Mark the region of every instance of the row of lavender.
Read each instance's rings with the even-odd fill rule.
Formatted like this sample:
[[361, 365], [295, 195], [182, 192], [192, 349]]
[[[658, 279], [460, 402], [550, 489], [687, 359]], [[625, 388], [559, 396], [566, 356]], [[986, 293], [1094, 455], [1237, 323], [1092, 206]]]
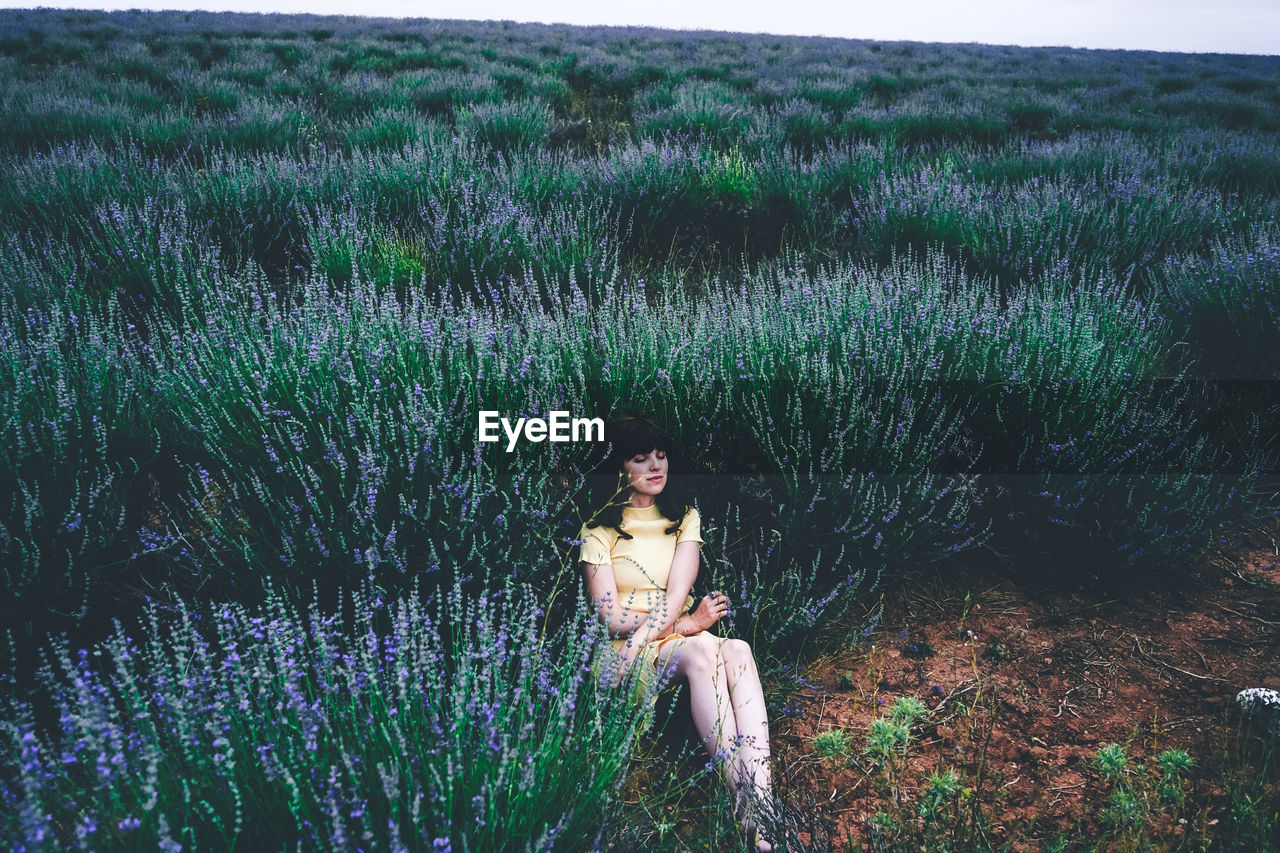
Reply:
[[[7, 281], [40, 276], [83, 293], [85, 300], [115, 299], [139, 315], [159, 310], [176, 317], [188, 308], [187, 291], [256, 264], [277, 284], [305, 277], [314, 265], [338, 285], [354, 276], [398, 286], [402, 295], [471, 295], [487, 284], [530, 277], [566, 288], [571, 279], [591, 292], [616, 277], [656, 279], [680, 269], [688, 279], [717, 270], [741, 274], [753, 264], [795, 252], [815, 262], [834, 259], [887, 262], [894, 253], [942, 248], [973, 275], [993, 277], [1010, 290], [1049, 272], [1132, 280], [1148, 296], [1177, 275], [1175, 266], [1204, 265], [1216, 244], [1235, 241], [1228, 254], [1247, 255], [1280, 218], [1275, 186], [1226, 189], [1237, 166], [1280, 162], [1274, 138], [1198, 130], [1158, 140], [1104, 133], [985, 150], [975, 146], [909, 152], [868, 144], [832, 149], [806, 160], [785, 152], [725, 153], [692, 143], [644, 143], [577, 160], [532, 151], [494, 162], [476, 142], [444, 134], [398, 150], [362, 153], [318, 152], [303, 156], [214, 152], [198, 163], [154, 158], [144, 153], [77, 144], [8, 161], [0, 196], [0, 222], [7, 236], [0, 259]], [[1245, 340], [1270, 327], [1275, 315], [1240, 313]], [[1233, 370], [1265, 370], [1276, 362], [1240, 357]]]
[[[263, 278], [210, 278], [190, 293], [184, 320], [150, 319], [146, 334], [118, 310], [87, 311], [79, 291], [31, 277], [0, 297], [4, 331], [3, 553], [10, 579], [4, 620], [38, 634], [51, 614], [84, 616], [108, 589], [136, 600], [165, 584], [215, 598], [256, 595], [268, 581], [283, 581], [295, 590], [343, 588], [375, 569], [400, 586], [419, 576], [461, 577], [498, 564], [536, 585], [567, 558], [581, 517], [581, 480], [603, 455], [594, 444], [479, 445], [478, 411], [492, 409], [512, 418], [563, 410], [591, 417], [627, 404], [655, 410], [679, 438], [705, 501], [712, 576], [736, 589], [760, 636], [783, 651], [822, 614], [848, 605], [862, 575], [942, 558], [990, 538], [999, 550], [1037, 551], [1085, 580], [1102, 571], [1167, 569], [1195, 556], [1218, 522], [1244, 514], [1264, 458], [1257, 416], [1240, 393], [1185, 376], [1191, 352], [1180, 343], [1170, 304], [1142, 301], [1117, 284], [1064, 276], [1007, 296], [938, 256], [881, 268], [838, 265], [818, 272], [782, 265], [759, 271], [746, 286], [711, 281], [705, 294], [670, 293], [648, 301], [640, 283], [605, 289], [594, 306], [584, 296], [529, 286], [484, 303], [400, 302], [391, 288], [355, 280], [339, 291], [320, 275], [291, 291], [281, 305]], [[1209, 296], [1249, 309], [1257, 268], [1238, 278], [1222, 275]], [[1277, 240], [1272, 233], [1253, 257], [1277, 287]]]
[[[365, 143], [398, 146], [415, 132], [415, 116], [440, 117], [468, 131], [481, 131], [500, 148], [529, 143], [588, 147], [671, 132], [690, 133], [715, 144], [790, 145], [809, 150], [831, 139], [883, 137], [912, 142], [969, 139], [991, 142], [1029, 134], [1056, 135], [1080, 129], [1116, 128], [1162, 133], [1171, 125], [1273, 129], [1280, 68], [1273, 57], [1190, 55], [857, 41], [483, 23], [157, 13], [93, 14], [37, 10], [9, 12], [0, 21], [0, 55], [11, 59], [14, 88], [9, 110], [21, 118], [5, 141], [18, 148], [92, 137], [139, 140], [155, 150], [203, 149], [218, 139], [256, 146]], [[52, 94], [46, 85], [51, 74], [61, 81]]]
[[569, 614], [548, 629], [541, 597], [511, 583], [487, 597], [467, 598], [456, 588], [425, 603], [416, 593], [389, 598], [369, 586], [347, 597], [345, 611], [299, 606], [273, 594], [261, 610], [225, 605], [159, 616], [153, 609], [142, 632], [119, 630], [91, 652], [57, 643], [38, 676], [41, 704], [34, 705], [6, 690], [0, 723], [4, 760], [0, 773], [1, 834], [10, 850], [75, 850], [354, 849], [418, 850], [581, 849], [600, 846], [641, 720], [589, 674], [603, 631], [571, 596], [561, 605]]

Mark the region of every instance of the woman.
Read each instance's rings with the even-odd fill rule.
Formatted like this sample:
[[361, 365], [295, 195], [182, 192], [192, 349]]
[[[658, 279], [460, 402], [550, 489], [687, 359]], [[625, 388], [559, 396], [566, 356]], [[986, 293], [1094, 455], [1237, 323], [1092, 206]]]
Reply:
[[750, 646], [742, 640], [720, 638], [709, 631], [728, 612], [729, 600], [721, 591], [706, 595], [694, 609], [690, 593], [699, 569], [700, 515], [668, 487], [670, 439], [650, 417], [631, 416], [610, 423], [605, 433], [611, 449], [604, 469], [618, 474], [618, 495], [581, 528], [581, 565], [591, 597], [599, 608], [599, 619], [608, 625], [620, 662], [619, 679], [635, 666], [641, 689], [658, 676], [660, 669], [686, 681], [694, 725], [710, 755], [726, 757], [722, 765], [744, 828], [753, 836], [757, 851], [773, 850], [771, 844], [759, 836], [756, 808], [771, 799], [768, 722], [760, 680]]

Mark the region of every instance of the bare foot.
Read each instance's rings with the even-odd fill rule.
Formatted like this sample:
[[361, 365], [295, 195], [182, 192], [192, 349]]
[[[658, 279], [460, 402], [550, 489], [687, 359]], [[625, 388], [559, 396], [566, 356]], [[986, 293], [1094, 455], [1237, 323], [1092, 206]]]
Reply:
[[742, 804], [740, 824], [746, 835], [749, 842], [757, 853], [771, 853], [774, 849], [772, 842], [766, 839], [761, 831], [758, 820], [758, 805], [747, 802]]
[[772, 843], [764, 838], [758, 826], [755, 825], [753, 820], [749, 818], [745, 818], [741, 821], [741, 825], [747, 836], [748, 841], [753, 845], [753, 849], [758, 853], [771, 853], [774, 849]]

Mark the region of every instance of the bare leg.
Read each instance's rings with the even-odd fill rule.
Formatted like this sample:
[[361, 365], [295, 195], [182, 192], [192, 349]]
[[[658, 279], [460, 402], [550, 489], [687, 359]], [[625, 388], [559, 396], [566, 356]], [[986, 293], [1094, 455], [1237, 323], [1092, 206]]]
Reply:
[[[688, 681], [691, 710], [695, 725], [709, 754], [728, 756], [723, 769], [744, 826], [750, 833], [758, 822], [742, 810], [753, 801], [757, 802], [771, 795], [767, 714], [757, 669], [749, 645], [740, 640], [719, 641], [713, 638], [694, 636], [671, 644], [664, 648], [657, 665], [664, 668], [674, 652], [676, 672]], [[760, 852], [772, 850], [772, 844], [757, 837], [756, 848]]]
[[[721, 665], [726, 674], [730, 695], [742, 742], [740, 753], [742, 770], [753, 789], [752, 796], [757, 802], [769, 800], [772, 793], [770, 765], [770, 749], [767, 712], [757, 668], [749, 645], [743, 640], [731, 639], [724, 641], [721, 647]], [[757, 851], [772, 851], [772, 845], [763, 839], [757, 839]], [[749, 828], [755, 828], [756, 822], [753, 815], [743, 822]]]
[[706, 749], [713, 758], [718, 755], [729, 755], [735, 747], [739, 733], [726, 674], [720, 663], [716, 637], [694, 636], [668, 644], [664, 648], [657, 664], [664, 669], [674, 654], [676, 673], [688, 681], [691, 711], [694, 723]]

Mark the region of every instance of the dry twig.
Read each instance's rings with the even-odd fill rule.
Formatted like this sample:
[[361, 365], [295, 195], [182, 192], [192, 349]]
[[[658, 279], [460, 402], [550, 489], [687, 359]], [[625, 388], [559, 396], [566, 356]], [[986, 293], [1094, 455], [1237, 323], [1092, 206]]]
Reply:
[[1213, 676], [1197, 674], [1177, 667], [1151, 655], [1145, 652], [1141, 645], [1140, 641], [1136, 634], [1131, 634], [1138, 652], [1144, 657], [1157, 664], [1180, 673], [1199, 680], [1212, 681], [1223, 683], [1227, 683], [1225, 679], [1220, 678]]

